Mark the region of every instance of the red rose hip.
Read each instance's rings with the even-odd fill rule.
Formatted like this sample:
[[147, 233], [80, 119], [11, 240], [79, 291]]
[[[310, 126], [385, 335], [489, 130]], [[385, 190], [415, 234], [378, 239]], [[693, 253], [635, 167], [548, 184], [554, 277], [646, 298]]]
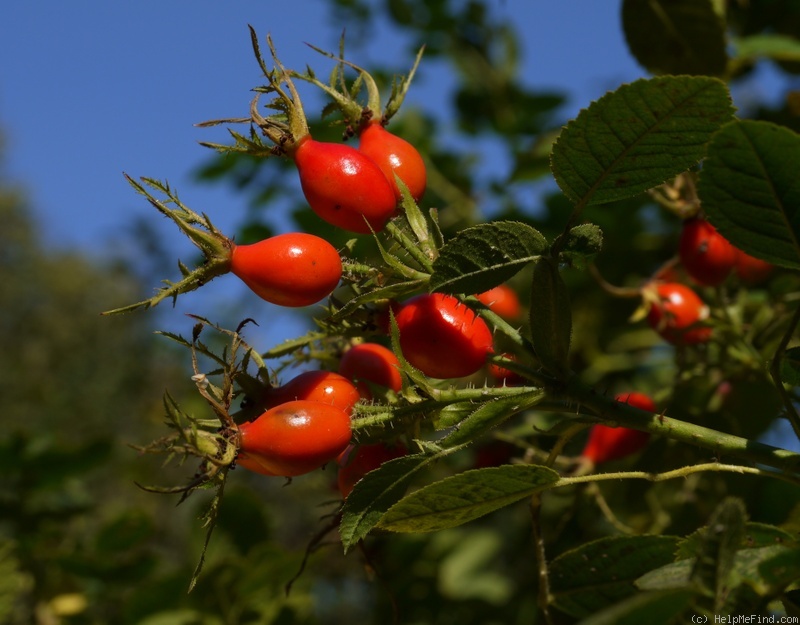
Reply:
[[328, 296], [338, 285], [342, 272], [341, 258], [335, 248], [322, 238], [306, 233], [285, 233], [248, 245], [231, 245], [230, 270], [261, 298], [271, 303], [287, 307], [301, 307], [313, 304]]
[[439, 378], [453, 378], [471, 375], [481, 368], [492, 349], [492, 334], [485, 322], [472, 310], [455, 297], [440, 293], [420, 295], [404, 303], [396, 314], [396, 320], [400, 335], [400, 345], [404, 356], [412, 365], [430, 377]]

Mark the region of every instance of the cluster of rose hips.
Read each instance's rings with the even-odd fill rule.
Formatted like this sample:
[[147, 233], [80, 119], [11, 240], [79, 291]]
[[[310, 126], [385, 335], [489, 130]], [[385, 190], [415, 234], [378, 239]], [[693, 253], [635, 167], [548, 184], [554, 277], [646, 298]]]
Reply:
[[[367, 106], [317, 81], [312, 75], [285, 70], [268, 39], [276, 68], [267, 71], [254, 38], [256, 53], [269, 84], [257, 90], [247, 122], [269, 140], [270, 149], [258, 151], [264, 143], [244, 139], [246, 151], [287, 157], [295, 164], [303, 194], [312, 211], [330, 226], [360, 235], [380, 233], [400, 213], [405, 202], [419, 203], [427, 184], [425, 161], [413, 145], [384, 128], [391, 114], [381, 112], [377, 87], [368, 72], [338, 59], [356, 69], [370, 96]], [[406, 450], [400, 443], [352, 446], [351, 418], [357, 401], [373, 399], [372, 391], [399, 394], [404, 388], [400, 362], [392, 350], [376, 342], [354, 345], [342, 355], [338, 371], [306, 371], [282, 386], [265, 388], [250, 399], [262, 414], [234, 428], [238, 465], [261, 474], [290, 477], [307, 473], [339, 458], [340, 487], [345, 497], [358, 477]], [[280, 234], [254, 244], [240, 245], [223, 236], [199, 215], [168, 210], [152, 199], [158, 208], [173, 218], [205, 253], [209, 262], [196, 272], [185, 272], [185, 280], [144, 305], [196, 288], [221, 273], [232, 272], [263, 300], [280, 306], [301, 307], [312, 305], [330, 296], [342, 280], [343, 264], [339, 252], [325, 239], [302, 231]], [[386, 335], [396, 329], [398, 346], [406, 363], [428, 377], [442, 380], [469, 377], [481, 371], [494, 351], [492, 331], [482, 317], [459, 297], [437, 292], [419, 294], [403, 302], [390, 301], [383, 326]], [[737, 250], [700, 216], [684, 221], [678, 258], [689, 277], [700, 286], [719, 286], [733, 271], [748, 284], [766, 278], [773, 267]], [[661, 276], [640, 290], [647, 308], [647, 321], [668, 342], [684, 345], [707, 342], [712, 329], [704, 323], [710, 310], [689, 286]], [[340, 108], [347, 123], [347, 136], [357, 138], [357, 144], [319, 141], [312, 136], [293, 78], [305, 80], [323, 88]], [[594, 464], [626, 456], [644, 446], [648, 436], [634, 430], [596, 425], [581, 456]], [[522, 306], [512, 288], [502, 285], [476, 296], [481, 304], [508, 321], [519, 321]], [[487, 370], [499, 383], [511, 385], [521, 383], [519, 375], [492, 362]], [[634, 392], [616, 399], [654, 413], [655, 407], [651, 399]], [[281, 113], [265, 117], [259, 111], [259, 98], [265, 94], [275, 97], [267, 106]], [[514, 354], [504, 354], [507, 360], [516, 361]]]
[[[694, 283], [702, 287], [715, 287], [721, 285], [734, 273], [741, 282], [751, 286], [768, 279], [774, 270], [774, 265], [751, 256], [736, 248], [726, 239], [702, 216], [694, 216], [683, 221], [678, 248], [678, 259], [684, 271]], [[662, 275], [641, 289], [648, 306], [647, 322], [665, 341], [678, 345], [690, 345], [708, 342], [712, 335], [712, 328], [702, 323], [709, 317], [709, 308], [691, 287], [674, 280], [667, 280]], [[634, 429], [597, 424], [591, 428], [588, 440], [581, 454], [583, 461], [592, 465], [619, 459], [640, 451], [648, 442], [649, 434]], [[617, 395], [616, 400], [652, 413], [657, 412], [656, 405], [649, 396], [634, 392]]]
[[[351, 97], [317, 81], [312, 74], [300, 74], [283, 68], [268, 37], [275, 68], [267, 70], [253, 32], [254, 50], [269, 84], [258, 89], [247, 119], [210, 121], [199, 125], [208, 126], [239, 120], [251, 123], [250, 138], [235, 134], [237, 146], [204, 145], [222, 150], [289, 158], [296, 166], [303, 195], [313, 212], [330, 226], [360, 235], [381, 233], [410, 203], [417, 204], [424, 196], [427, 180], [425, 161], [413, 145], [385, 129], [389, 117], [397, 111], [413, 71], [394, 93], [382, 114], [377, 84], [367, 72], [341, 59], [337, 60], [356, 69], [370, 96], [366, 107]], [[374, 389], [383, 397], [403, 391], [402, 364], [391, 349], [378, 343], [361, 343], [344, 350], [337, 371], [308, 371], [282, 385], [243, 389], [248, 401], [243, 423], [235, 424], [230, 414], [221, 415], [226, 434], [235, 445], [238, 465], [261, 474], [290, 477], [307, 473], [339, 458], [342, 491], [346, 496], [358, 476], [406, 449], [398, 443], [351, 446], [353, 410], [359, 400], [372, 401]], [[343, 262], [338, 251], [326, 239], [304, 232], [282, 233], [252, 244], [239, 244], [219, 232], [206, 217], [185, 207], [165, 184], [146, 178], [141, 183], [127, 178], [161, 213], [173, 220], [206, 257], [205, 263], [191, 271], [181, 264], [183, 280], [169, 283], [150, 299], [109, 312], [116, 313], [154, 306], [164, 299], [199, 288], [217, 276], [232, 272], [263, 300], [284, 307], [306, 307], [329, 297], [343, 280]], [[437, 292], [419, 294], [401, 302], [390, 300], [378, 322], [386, 338], [396, 331], [399, 348], [406, 363], [428, 377], [443, 380], [472, 376], [483, 368], [494, 351], [492, 331], [480, 315], [457, 296]], [[302, 79], [322, 88], [340, 108], [348, 125], [345, 138], [357, 138], [357, 144], [314, 140], [293, 79]], [[522, 308], [514, 291], [504, 285], [476, 295], [481, 304], [503, 317], [517, 321]], [[275, 97], [267, 106], [280, 113], [265, 117], [259, 112], [258, 99], [266, 94]], [[157, 199], [148, 190], [149, 186], [166, 195], [167, 201]], [[269, 140], [269, 146], [261, 141], [257, 131]]]
[[[372, 387], [399, 393], [403, 387], [399, 360], [390, 349], [375, 342], [354, 345], [341, 356], [338, 373], [321, 371], [304, 372], [282, 386], [270, 388], [254, 401], [265, 410], [259, 417], [238, 426], [239, 450], [237, 464], [260, 474], [296, 477], [338, 458], [340, 490], [345, 497], [359, 478], [385, 461], [406, 452], [400, 443], [351, 446], [350, 417], [357, 401], [372, 398]], [[360, 110], [353, 132], [359, 145], [318, 141], [312, 137], [291, 77], [307, 78], [284, 70], [276, 60], [278, 71], [269, 75], [271, 92], [276, 92], [289, 121], [288, 126], [260, 115], [253, 103], [252, 121], [275, 145], [274, 152], [290, 158], [296, 165], [302, 192], [312, 211], [329, 224], [356, 234], [379, 233], [393, 217], [397, 216], [406, 192], [414, 202], [420, 202], [426, 187], [426, 166], [416, 147], [385, 129], [386, 118], [369, 106]], [[467, 377], [482, 369], [493, 350], [492, 333], [485, 321], [457, 297], [440, 293], [423, 293], [403, 302], [391, 302], [383, 327], [389, 333], [390, 311], [398, 332], [400, 349], [407, 362], [428, 377], [446, 379]], [[258, 244], [232, 247], [231, 271], [266, 301], [285, 306], [306, 306], [329, 296], [337, 286], [343, 272], [340, 257], [327, 241], [302, 232], [276, 236]], [[478, 297], [490, 308], [502, 306], [499, 290]], [[362, 71], [362, 77], [375, 89], [369, 75]]]
[[[752, 285], [766, 280], [774, 270], [773, 265], [749, 255], [735, 247], [717, 231], [707, 220], [700, 216], [695, 216], [683, 221], [678, 250], [678, 256], [681, 265], [691, 280], [701, 287], [716, 287], [726, 281], [731, 274], [735, 274], [743, 283]], [[712, 329], [702, 323], [708, 318], [709, 308], [691, 287], [679, 282], [660, 279], [654, 281], [643, 290], [643, 295], [650, 305], [646, 321], [669, 343], [689, 345], [707, 342], [711, 337]]]

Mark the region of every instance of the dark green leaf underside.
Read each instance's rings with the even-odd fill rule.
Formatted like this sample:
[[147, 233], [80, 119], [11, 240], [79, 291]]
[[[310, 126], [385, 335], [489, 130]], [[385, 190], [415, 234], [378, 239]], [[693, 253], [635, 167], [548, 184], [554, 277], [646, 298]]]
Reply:
[[708, 157], [704, 163], [698, 186], [698, 191], [704, 210], [719, 232], [739, 248], [752, 255], [781, 266], [800, 268], [800, 177], [797, 173], [797, 165], [800, 161], [800, 136], [788, 129], [769, 122], [745, 120], [731, 122], [718, 132], [709, 146]]
[[682, 588], [662, 591], [640, 592], [624, 600], [594, 614], [588, 618], [581, 620], [581, 625], [640, 625], [644, 623], [653, 623], [656, 614], [660, 623], [673, 623], [680, 614], [687, 609], [694, 594], [692, 590]]
[[725, 25], [709, 0], [624, 0], [622, 10], [623, 29], [629, 49], [640, 64], [653, 74], [679, 74], [721, 76], [725, 72], [727, 64]]
[[551, 562], [550, 571], [551, 590], [556, 608], [576, 617], [585, 617], [634, 594], [637, 590], [633, 583], [644, 573], [672, 562], [674, 549], [678, 541], [677, 537], [644, 535], [624, 537], [607, 537], [583, 545], [559, 556]]
[[555, 262], [548, 258], [540, 258], [535, 264], [532, 278], [530, 314], [530, 329], [533, 348], [541, 364], [549, 371], [556, 375], [566, 375], [569, 368], [569, 352], [572, 330], [572, 317], [569, 293]]

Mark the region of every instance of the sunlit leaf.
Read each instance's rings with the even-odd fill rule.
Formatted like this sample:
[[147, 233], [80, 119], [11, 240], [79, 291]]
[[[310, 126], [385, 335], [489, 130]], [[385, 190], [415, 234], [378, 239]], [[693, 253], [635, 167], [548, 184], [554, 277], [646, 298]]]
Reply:
[[380, 520], [379, 528], [399, 532], [429, 532], [457, 526], [480, 517], [525, 498], [555, 483], [560, 478], [556, 472], [546, 467], [527, 465], [503, 465], [505, 466], [471, 470], [431, 484], [409, 495], [390, 508]]
[[550, 167], [562, 191], [574, 202], [587, 205], [604, 203], [633, 196], [658, 185], [693, 166], [704, 156], [706, 145], [715, 131], [732, 117], [732, 108], [730, 95], [724, 83], [714, 78], [682, 76], [666, 76], [638, 80], [604, 96], [584, 110], [564, 128], [553, 148]]
[[483, 224], [462, 230], [443, 247], [433, 266], [434, 272], [431, 278], [431, 290], [454, 294], [462, 293], [473, 294], [488, 290], [505, 282], [546, 250], [547, 242], [543, 235], [527, 224], [509, 221], [497, 221]]
[[402, 497], [413, 478], [433, 458], [420, 454], [416, 454], [393, 459], [385, 463], [357, 482], [345, 502], [339, 529], [345, 551], [349, 550], [370, 532], [389, 508]]

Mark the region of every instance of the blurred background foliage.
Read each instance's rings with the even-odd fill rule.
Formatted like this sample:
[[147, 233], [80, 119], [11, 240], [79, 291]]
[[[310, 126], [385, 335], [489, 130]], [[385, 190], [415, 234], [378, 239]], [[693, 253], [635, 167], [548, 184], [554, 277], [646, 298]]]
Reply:
[[[428, 536], [374, 536], [359, 551], [343, 557], [334, 532], [325, 533], [288, 595], [283, 587], [300, 571], [306, 545], [330, 523], [338, 501], [330, 470], [285, 483], [240, 471], [232, 475], [203, 575], [192, 593], [185, 592], [204, 539], [198, 518], [204, 502], [199, 494], [175, 508], [176, 499], [144, 493], [134, 483], [170, 484], [186, 474], [140, 456], [128, 446], [163, 436], [161, 394], [166, 387], [188, 409], [204, 410], [192, 392], [188, 355], [155, 336], [157, 316], [99, 317], [99, 311], [142, 298], [153, 276], [169, 275], [160, 261], [174, 263], [168, 254], [150, 254], [147, 267], [44, 249], [29, 218], [24, 190], [0, 177], [0, 393], [5, 417], [0, 447], [0, 623], [178, 625], [328, 623], [385, 623], [399, 613], [401, 623], [536, 623], [536, 570], [531, 548], [529, 512], [517, 505], [466, 526]], [[347, 23], [347, 54], [385, 82], [407, 71], [419, 46], [427, 46], [420, 75], [429, 63], [445, 65], [454, 77], [443, 108], [405, 107], [390, 128], [417, 146], [429, 164], [429, 189], [422, 206], [437, 208], [448, 233], [485, 219], [513, 219], [531, 223], [549, 237], [560, 232], [570, 208], [547, 175], [549, 146], [564, 122], [565, 94], [541, 91], [519, 80], [519, 49], [524, 25], [499, 19], [490, 0], [330, 0], [330, 23]], [[759, 435], [773, 423], [779, 403], [759, 361], [732, 366], [715, 357], [695, 362], [663, 345], [652, 331], [628, 321], [637, 303], [605, 294], [585, 271], [567, 270], [574, 314], [573, 365], [604, 392], [638, 389], [653, 394], [660, 407], [741, 435]], [[620, 518], [602, 515], [594, 494], [581, 489], [552, 493], [543, 509], [549, 556], [627, 526], [638, 532], [687, 534], [703, 523], [722, 496], [742, 496], [753, 519], [800, 530], [798, 496], [784, 484], [753, 479], [693, 476], [683, 482], [603, 484], [603, 498]], [[275, 215], [288, 211], [297, 225], [342, 245], [348, 236], [333, 233], [311, 214], [291, 176], [290, 164], [210, 154], [197, 183], [233, 185], [250, 203], [236, 240], [256, 241], [280, 227]], [[680, 221], [645, 198], [586, 210], [585, 218], [603, 228], [606, 252], [596, 262], [612, 284], [637, 286], [674, 253]], [[754, 0], [726, 3], [730, 39], [773, 32], [800, 39], [800, 8], [791, 1]], [[743, 114], [797, 128], [800, 111], [790, 77], [800, 72], [797, 62], [779, 61], [787, 77], [785, 92], [770, 102], [749, 96]], [[377, 19], [389, 20], [407, 37], [408, 49], [398, 51], [396, 67], [371, 67], [361, 54]], [[638, 462], [638, 469], [659, 470], [707, 460], [707, 453], [658, 440]], [[771, 281], [768, 292], [712, 294], [725, 304], [747, 297], [742, 310], [752, 311], [799, 286], [793, 275]], [[550, 422], [546, 414], [523, 419], [501, 434], [512, 440]], [[315, 137], [337, 141], [342, 129], [328, 120], [312, 119]], [[735, 95], [751, 71], [758, 59], [740, 63], [730, 81]], [[216, 318], [231, 328], [240, 321], [229, 301]], [[137, 240], [142, 249], [165, 249], [145, 228]], [[457, 458], [443, 472], [471, 466], [472, 456]], [[527, 276], [523, 273], [512, 281], [524, 301]], [[537, 441], [545, 450], [553, 441], [541, 435]]]

